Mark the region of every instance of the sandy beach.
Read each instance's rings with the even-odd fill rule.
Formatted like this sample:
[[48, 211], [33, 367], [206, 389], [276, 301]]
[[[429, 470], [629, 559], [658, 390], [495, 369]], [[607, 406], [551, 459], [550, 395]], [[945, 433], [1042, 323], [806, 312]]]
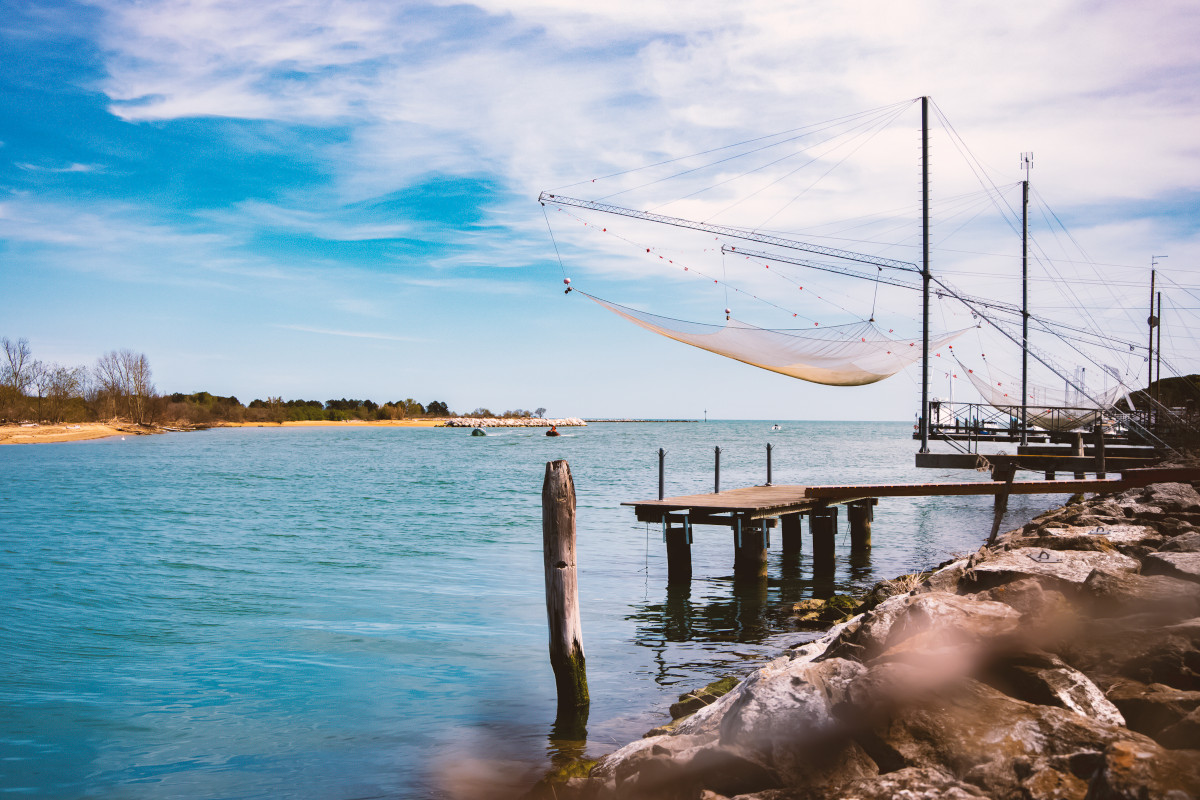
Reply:
[[[0, 425], [0, 445], [49, 443], [97, 439], [115, 436], [140, 435], [174, 432], [161, 428], [144, 427], [126, 423], [75, 423], [71, 424], [8, 425]], [[445, 423], [445, 419], [437, 418], [422, 419], [369, 421], [291, 421], [282, 423], [256, 422], [234, 423], [221, 423], [212, 427], [261, 427], [268, 428], [317, 426], [358, 427], [435, 427]]]

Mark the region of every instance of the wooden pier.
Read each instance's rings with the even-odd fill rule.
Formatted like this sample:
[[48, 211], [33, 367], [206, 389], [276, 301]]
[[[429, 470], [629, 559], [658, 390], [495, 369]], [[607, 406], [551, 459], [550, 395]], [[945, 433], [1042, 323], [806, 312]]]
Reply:
[[735, 542], [735, 577], [746, 578], [765, 576], [770, 529], [780, 527], [784, 556], [801, 551], [801, 518], [807, 515], [812, 539], [814, 573], [833, 572], [838, 506], [847, 505], [852, 552], [870, 549], [873, 508], [881, 497], [996, 496], [997, 523], [1010, 494], [1067, 494], [1113, 492], [1163, 481], [1190, 481], [1200, 479], [1200, 469], [1170, 468], [1127, 469], [1118, 477], [1024, 481], [1012, 480], [1013, 469], [996, 468], [992, 481], [805, 486], [801, 485], [761, 485], [718, 492], [621, 503], [634, 508], [637, 520], [663, 524], [667, 550], [669, 583], [686, 582], [692, 577], [690, 550], [695, 525], [725, 526], [733, 530]]

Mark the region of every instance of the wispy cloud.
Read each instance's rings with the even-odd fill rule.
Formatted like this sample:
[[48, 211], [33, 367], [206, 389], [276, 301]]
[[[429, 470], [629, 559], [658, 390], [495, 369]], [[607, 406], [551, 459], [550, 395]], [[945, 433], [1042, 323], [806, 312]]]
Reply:
[[335, 330], [325, 329], [299, 325], [292, 325], [280, 324], [273, 327], [321, 335], [401, 342], [421, 342], [426, 340], [421, 338], [400, 336], [370, 332]]
[[102, 171], [103, 167], [99, 165], [93, 164], [72, 163], [64, 166], [55, 166], [41, 165], [24, 162], [18, 162], [14, 165], [23, 170], [34, 172], [59, 173], [90, 173]]

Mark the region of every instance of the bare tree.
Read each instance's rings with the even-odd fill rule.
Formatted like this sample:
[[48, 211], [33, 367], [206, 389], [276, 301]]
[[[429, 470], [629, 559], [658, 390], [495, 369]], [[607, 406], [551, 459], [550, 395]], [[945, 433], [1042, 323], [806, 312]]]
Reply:
[[143, 424], [149, 421], [149, 413], [152, 408], [151, 400], [155, 392], [155, 387], [152, 380], [152, 373], [146, 356], [129, 350], [121, 350], [119, 357], [126, 383], [126, 394], [129, 404], [130, 416], [137, 424]]
[[14, 342], [5, 337], [0, 339], [0, 347], [4, 349], [5, 363], [0, 366], [0, 381], [6, 386], [16, 391], [19, 395], [24, 393], [30, 384], [29, 366], [33, 364], [28, 339], [22, 338]]
[[45, 403], [43, 418], [52, 423], [58, 423], [63, 421], [71, 400], [82, 395], [85, 387], [86, 371], [84, 367], [66, 367], [56, 364], [41, 367], [41, 388], [40, 393], [44, 393]]
[[92, 373], [97, 404], [103, 409], [102, 415], [107, 418], [116, 417], [124, 408], [124, 380], [119, 355], [115, 350], [98, 358]]
[[146, 422], [153, 408], [151, 401], [155, 392], [150, 365], [145, 355], [126, 350], [112, 351], [100, 357], [92, 371], [97, 399], [112, 416], [123, 415], [140, 424]]

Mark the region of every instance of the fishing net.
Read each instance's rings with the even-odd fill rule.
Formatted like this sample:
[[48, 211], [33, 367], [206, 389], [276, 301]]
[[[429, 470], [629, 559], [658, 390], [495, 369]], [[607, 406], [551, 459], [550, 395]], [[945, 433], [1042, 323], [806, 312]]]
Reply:
[[[1028, 423], [1044, 430], [1060, 432], [1091, 425], [1101, 419], [1103, 411], [1110, 408], [1127, 391], [1120, 385], [1102, 392], [1082, 391], [1066, 385], [1061, 391], [1030, 383], [1026, 409]], [[967, 377], [986, 402], [999, 410], [1019, 417], [1021, 406], [1021, 381], [990, 365], [985, 368], [989, 374], [986, 378], [956, 359], [966, 371]]]
[[[814, 383], [836, 386], [851, 386], [871, 384], [890, 377], [921, 358], [920, 341], [891, 340], [873, 324], [866, 322], [811, 331], [766, 329], [733, 320], [724, 326], [676, 320], [632, 309], [580, 292], [593, 301], [639, 326], [671, 339], [761, 368]], [[931, 351], [952, 341], [965, 330], [931, 339]]]

